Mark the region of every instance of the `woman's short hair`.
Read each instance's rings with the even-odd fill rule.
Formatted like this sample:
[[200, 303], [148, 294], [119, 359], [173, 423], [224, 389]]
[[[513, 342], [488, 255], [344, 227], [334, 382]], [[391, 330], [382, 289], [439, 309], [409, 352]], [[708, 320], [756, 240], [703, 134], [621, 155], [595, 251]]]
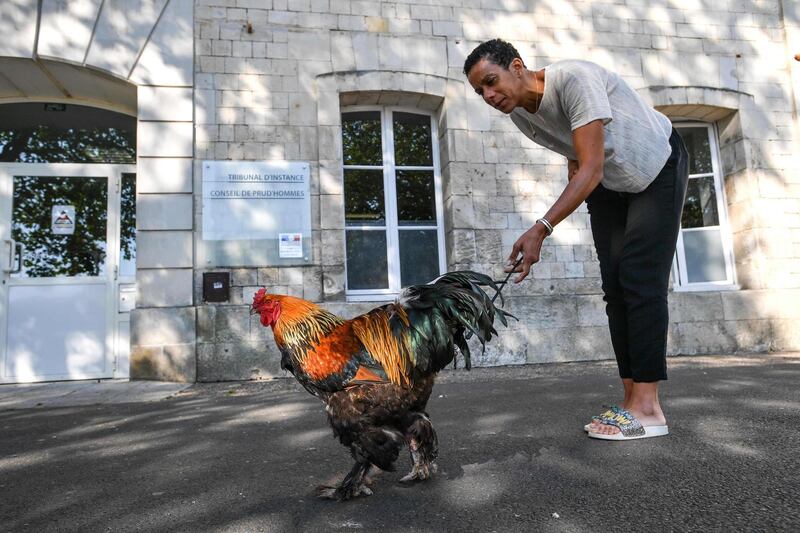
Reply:
[[485, 58], [491, 62], [500, 66], [507, 70], [511, 62], [516, 58], [522, 59], [515, 47], [509, 43], [501, 39], [493, 39], [484, 42], [477, 46], [469, 55], [466, 59], [464, 65], [464, 74], [468, 75], [471, 69], [481, 60]]

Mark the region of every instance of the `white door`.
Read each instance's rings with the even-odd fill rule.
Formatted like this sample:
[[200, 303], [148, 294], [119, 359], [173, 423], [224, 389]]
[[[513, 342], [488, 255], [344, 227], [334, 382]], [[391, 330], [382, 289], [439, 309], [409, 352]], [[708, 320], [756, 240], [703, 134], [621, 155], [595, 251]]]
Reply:
[[119, 296], [121, 287], [129, 287], [133, 280], [131, 275], [120, 281], [120, 193], [125, 176], [132, 176], [133, 166], [96, 164], [1, 164], [0, 169], [0, 263], [2, 270], [0, 285], [0, 382], [8, 383], [119, 377], [127, 376], [127, 368], [115, 372], [118, 355], [125, 359], [125, 321], [119, 318], [125, 302]]

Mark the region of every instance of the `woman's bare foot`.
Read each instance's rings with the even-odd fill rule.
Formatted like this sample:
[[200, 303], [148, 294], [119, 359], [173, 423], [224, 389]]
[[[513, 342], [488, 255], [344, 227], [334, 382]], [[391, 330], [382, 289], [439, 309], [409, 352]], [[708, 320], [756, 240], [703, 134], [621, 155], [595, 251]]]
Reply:
[[[634, 383], [632, 379], [628, 378], [623, 378], [624, 397], [623, 402], [619, 405], [624, 409], [628, 409], [633, 390]], [[599, 420], [594, 419], [589, 423], [590, 427], [589, 431], [596, 432], [598, 431], [600, 426], [603, 426]]]
[[[658, 382], [648, 383], [633, 383], [631, 379], [630, 393], [622, 407], [631, 413], [644, 426], [666, 425], [666, 420], [658, 399]], [[598, 421], [594, 421], [590, 432], [609, 435], [617, 433], [621, 430], [615, 426], [603, 424]], [[626, 386], [626, 393], [629, 391]]]
[[[627, 410], [634, 417], [645, 427], [652, 426], [662, 426], [666, 425], [666, 420], [663, 412], [659, 409], [658, 411], [652, 410], [645, 411], [634, 407], [628, 407]], [[611, 435], [620, 432], [619, 428], [615, 426], [599, 423], [592, 426], [591, 432], [594, 433]]]

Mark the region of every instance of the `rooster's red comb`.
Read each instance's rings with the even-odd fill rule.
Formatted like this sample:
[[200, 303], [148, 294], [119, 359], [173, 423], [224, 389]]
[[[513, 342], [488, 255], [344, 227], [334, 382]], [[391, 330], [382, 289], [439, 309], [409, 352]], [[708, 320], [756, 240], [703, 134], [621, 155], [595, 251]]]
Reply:
[[261, 302], [264, 298], [266, 294], [266, 290], [265, 288], [261, 288], [254, 294], [253, 301], [253, 305], [254, 305]]

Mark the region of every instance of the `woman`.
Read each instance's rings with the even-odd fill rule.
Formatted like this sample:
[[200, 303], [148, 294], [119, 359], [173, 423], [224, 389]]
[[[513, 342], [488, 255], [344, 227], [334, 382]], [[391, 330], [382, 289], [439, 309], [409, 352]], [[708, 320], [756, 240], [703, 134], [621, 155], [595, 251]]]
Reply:
[[473, 88], [489, 105], [509, 115], [516, 126], [533, 141], [568, 158], [568, 184], [550, 210], [516, 241], [509, 257], [509, 266], [522, 259], [515, 282], [520, 283], [539, 259], [543, 240], [585, 200], [588, 205], [593, 237], [599, 260], [611, 338], [624, 388], [623, 404], [594, 417], [584, 428], [593, 439], [622, 440], [668, 435], [668, 427], [658, 399], [658, 383], [666, 378], [666, 346], [668, 321], [667, 292], [672, 259], [674, 254], [688, 178], [688, 158], [685, 146], [667, 118], [651, 107], [617, 75], [589, 61], [563, 60], [536, 71], [528, 70], [514, 46], [497, 38], [477, 46], [465, 61], [464, 72]]

